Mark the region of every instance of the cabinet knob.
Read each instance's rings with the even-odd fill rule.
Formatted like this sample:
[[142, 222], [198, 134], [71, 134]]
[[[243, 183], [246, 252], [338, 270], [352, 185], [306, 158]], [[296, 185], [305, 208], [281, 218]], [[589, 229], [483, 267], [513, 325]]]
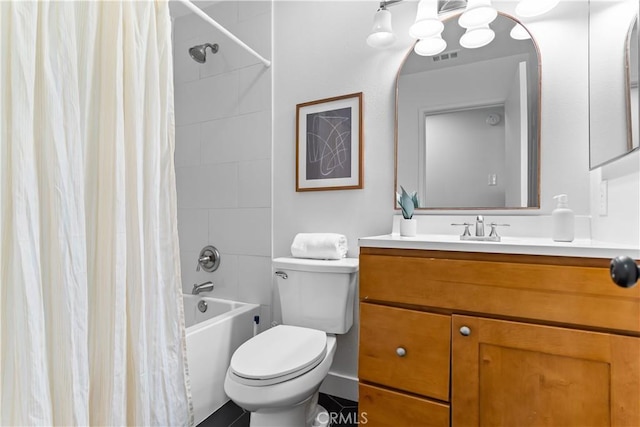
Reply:
[[466, 326], [462, 326], [459, 331], [461, 335], [465, 336], [469, 336], [471, 333], [471, 332], [470, 328]]
[[398, 347], [396, 350], [396, 354], [400, 357], [404, 357], [406, 354], [406, 350], [402, 347]]

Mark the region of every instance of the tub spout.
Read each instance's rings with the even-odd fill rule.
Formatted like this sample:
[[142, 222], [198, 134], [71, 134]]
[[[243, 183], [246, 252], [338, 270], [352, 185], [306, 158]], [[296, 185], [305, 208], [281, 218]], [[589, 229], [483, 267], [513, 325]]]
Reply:
[[194, 284], [192, 291], [192, 295], [196, 295], [202, 292], [208, 292], [213, 291], [214, 287], [213, 283], [210, 280], [199, 285], [198, 284]]

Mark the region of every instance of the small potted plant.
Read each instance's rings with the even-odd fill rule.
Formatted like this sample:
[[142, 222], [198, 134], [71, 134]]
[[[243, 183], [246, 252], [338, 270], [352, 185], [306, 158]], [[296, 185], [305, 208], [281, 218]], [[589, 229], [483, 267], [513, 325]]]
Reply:
[[417, 226], [417, 220], [412, 218], [415, 208], [419, 207], [419, 203], [416, 192], [408, 194], [401, 185], [401, 192], [396, 194], [397, 202], [401, 208], [403, 217], [400, 221], [400, 236], [411, 237], [416, 236]]

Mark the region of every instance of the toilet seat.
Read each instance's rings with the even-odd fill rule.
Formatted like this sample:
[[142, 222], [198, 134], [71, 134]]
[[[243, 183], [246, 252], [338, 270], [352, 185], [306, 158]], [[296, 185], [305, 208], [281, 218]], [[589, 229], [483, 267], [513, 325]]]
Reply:
[[327, 336], [324, 331], [288, 325], [279, 325], [260, 334], [247, 341], [236, 350], [232, 357], [229, 372], [239, 383], [255, 386], [263, 386], [275, 384], [300, 376], [316, 367], [325, 358], [327, 351]]

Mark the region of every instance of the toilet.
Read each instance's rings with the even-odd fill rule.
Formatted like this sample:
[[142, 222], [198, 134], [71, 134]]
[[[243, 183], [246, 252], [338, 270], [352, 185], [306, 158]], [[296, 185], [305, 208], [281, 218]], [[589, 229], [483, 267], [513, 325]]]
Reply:
[[336, 334], [346, 334], [353, 324], [353, 311], [357, 284], [358, 258], [347, 258], [336, 260], [319, 260], [296, 258], [277, 258], [273, 260], [282, 313], [282, 324], [267, 330], [244, 343], [234, 352], [226, 375], [224, 387], [226, 394], [238, 405], [251, 413], [250, 426], [275, 426], [280, 427], [327, 426], [330, 416], [317, 402], [319, 389], [331, 366], [336, 349]]

